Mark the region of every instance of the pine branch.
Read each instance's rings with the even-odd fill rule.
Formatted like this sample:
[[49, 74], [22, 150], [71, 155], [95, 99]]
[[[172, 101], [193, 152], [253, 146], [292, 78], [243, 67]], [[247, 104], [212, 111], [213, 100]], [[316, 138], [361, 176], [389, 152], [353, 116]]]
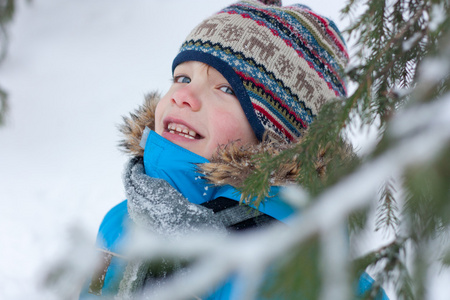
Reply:
[[[0, 63], [3, 61], [6, 55], [7, 51], [8, 37], [6, 27], [8, 23], [12, 20], [15, 10], [15, 4], [14, 0], [0, 0]], [[5, 115], [7, 111], [7, 104], [8, 94], [4, 89], [0, 87], [0, 124], [1, 126], [4, 122]]]
[[389, 282], [393, 282], [397, 293], [403, 299], [422, 299], [416, 297], [412, 278], [405, 263], [404, 259], [408, 240], [404, 238], [398, 238], [392, 242], [355, 260], [353, 263], [353, 271], [356, 278], [365, 270], [370, 267], [381, 267], [376, 275], [376, 280], [370, 291], [366, 294], [364, 299], [380, 299], [379, 295], [381, 287]]
[[396, 191], [394, 187], [394, 180], [390, 179], [383, 185], [381, 189], [381, 193], [380, 202], [377, 210], [376, 231], [381, 230], [385, 231], [385, 232], [389, 231], [396, 232], [397, 227], [399, 223], [398, 214], [398, 209], [394, 194]]
[[424, 165], [419, 165], [408, 169], [405, 175], [405, 186], [407, 193], [405, 204], [405, 210], [410, 219], [411, 225], [414, 230], [410, 233], [415, 239], [420, 240], [431, 237], [436, 238], [443, 232], [445, 235], [446, 230], [450, 225], [450, 204], [448, 200], [450, 199], [450, 180], [448, 175], [450, 174], [450, 146], [447, 146], [430, 164]]
[[12, 20], [15, 10], [15, 4], [14, 0], [0, 0], [0, 37], [1, 41], [0, 48], [0, 60], [1, 62], [4, 58], [6, 54], [7, 36], [6, 25]]
[[[315, 236], [292, 249], [292, 254], [288, 254], [286, 258], [279, 263], [274, 265], [274, 274], [263, 286], [262, 294], [264, 299], [278, 299], [281, 297], [287, 299], [319, 299], [320, 292], [322, 288], [322, 280], [319, 268], [320, 265], [318, 236]], [[307, 281], [303, 279], [308, 278]]]
[[7, 99], [8, 97], [7, 92], [0, 87], [0, 125], [4, 124], [5, 115], [7, 111]]
[[[350, 36], [354, 33], [359, 33], [357, 56], [361, 59], [360, 66], [352, 68], [349, 72], [349, 77], [360, 85], [350, 98], [350, 110], [356, 110], [365, 122], [370, 124], [376, 116], [380, 116], [382, 122], [379, 126], [383, 127], [385, 122], [390, 118], [402, 99], [395, 96], [396, 85], [406, 89], [412, 85], [412, 80], [415, 76], [416, 66], [427, 53], [420, 51], [424, 44], [428, 44], [430, 40], [429, 36], [433, 33], [429, 30], [429, 22], [424, 21], [424, 14], [430, 10], [430, 4], [422, 1], [413, 7], [403, 1], [396, 1], [390, 7], [383, 1], [372, 1], [366, 10], [355, 24], [346, 31]], [[365, 52], [370, 52], [370, 56], [364, 56]], [[410, 16], [407, 21], [403, 16]], [[408, 47], [404, 46], [408, 40]], [[344, 14], [349, 10], [343, 10]]]

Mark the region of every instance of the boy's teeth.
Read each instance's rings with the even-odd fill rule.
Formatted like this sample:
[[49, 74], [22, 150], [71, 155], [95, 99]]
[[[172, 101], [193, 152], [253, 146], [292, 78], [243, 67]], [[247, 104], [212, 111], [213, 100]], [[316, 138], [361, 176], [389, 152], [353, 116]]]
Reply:
[[169, 132], [175, 134], [175, 133], [187, 138], [192, 139], [194, 139], [197, 134], [196, 132], [187, 128], [186, 126], [174, 123], [170, 123], [169, 122], [168, 127]]

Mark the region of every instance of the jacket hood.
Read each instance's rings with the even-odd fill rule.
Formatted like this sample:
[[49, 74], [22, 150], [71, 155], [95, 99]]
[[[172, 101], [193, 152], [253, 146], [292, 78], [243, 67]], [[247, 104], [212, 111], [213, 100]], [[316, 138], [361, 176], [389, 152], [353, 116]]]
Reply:
[[[239, 145], [232, 143], [219, 147], [217, 154], [207, 163], [198, 165], [199, 172], [203, 174], [208, 181], [215, 185], [230, 185], [234, 187], [242, 186], [242, 184], [248, 176], [255, 172], [260, 166], [262, 155], [276, 156], [285, 150], [295, 146], [297, 144], [282, 144], [271, 142], [262, 142], [256, 145], [246, 146]], [[144, 149], [140, 146], [141, 139], [146, 126], [153, 131], [155, 127], [155, 108], [161, 96], [156, 92], [153, 92], [145, 96], [144, 103], [128, 116], [123, 117], [123, 124], [118, 127], [124, 137], [118, 146], [125, 152], [136, 157], [142, 157], [144, 153]], [[281, 186], [291, 184], [297, 181], [300, 170], [300, 165], [297, 161], [280, 165], [277, 169], [272, 172], [270, 181], [273, 186]], [[321, 150], [317, 155], [317, 159], [315, 163], [318, 176], [324, 176], [326, 168], [325, 150]], [[300, 139], [297, 143], [301, 143]]]

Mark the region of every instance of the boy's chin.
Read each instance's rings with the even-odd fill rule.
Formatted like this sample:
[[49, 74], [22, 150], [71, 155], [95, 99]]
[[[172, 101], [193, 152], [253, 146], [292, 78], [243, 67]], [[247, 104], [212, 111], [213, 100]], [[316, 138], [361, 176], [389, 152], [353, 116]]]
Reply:
[[179, 134], [167, 132], [162, 132], [161, 136], [175, 144], [192, 152], [207, 159], [209, 159], [212, 155], [212, 153], [208, 154], [206, 143], [205, 139], [194, 139], [187, 137], [183, 136]]

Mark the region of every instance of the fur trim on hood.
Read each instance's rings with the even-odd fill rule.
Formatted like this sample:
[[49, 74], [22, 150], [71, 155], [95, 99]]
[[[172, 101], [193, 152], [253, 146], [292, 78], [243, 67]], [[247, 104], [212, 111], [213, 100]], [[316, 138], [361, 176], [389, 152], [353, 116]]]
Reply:
[[[295, 144], [282, 144], [271, 142], [263, 142], [256, 145], [246, 146], [242, 146], [232, 143], [219, 147], [217, 154], [207, 163], [199, 165], [199, 170], [213, 185], [224, 185], [228, 184], [234, 187], [242, 186], [244, 180], [258, 169], [258, 159], [254, 159], [263, 153], [274, 156], [291, 147], [295, 147]], [[127, 117], [123, 117], [124, 124], [118, 127], [124, 135], [124, 139], [118, 144], [123, 151], [134, 156], [142, 157], [144, 153], [144, 149], [139, 145], [145, 126], [154, 130], [155, 124], [155, 108], [161, 96], [156, 92], [146, 95], [144, 104], [137, 109]], [[286, 185], [296, 182], [301, 167], [297, 161], [292, 163], [280, 165], [278, 169], [273, 172], [270, 179], [271, 185]], [[317, 159], [315, 163], [318, 176], [324, 176], [327, 162], [325, 158], [325, 150], [320, 150], [317, 156]]]

